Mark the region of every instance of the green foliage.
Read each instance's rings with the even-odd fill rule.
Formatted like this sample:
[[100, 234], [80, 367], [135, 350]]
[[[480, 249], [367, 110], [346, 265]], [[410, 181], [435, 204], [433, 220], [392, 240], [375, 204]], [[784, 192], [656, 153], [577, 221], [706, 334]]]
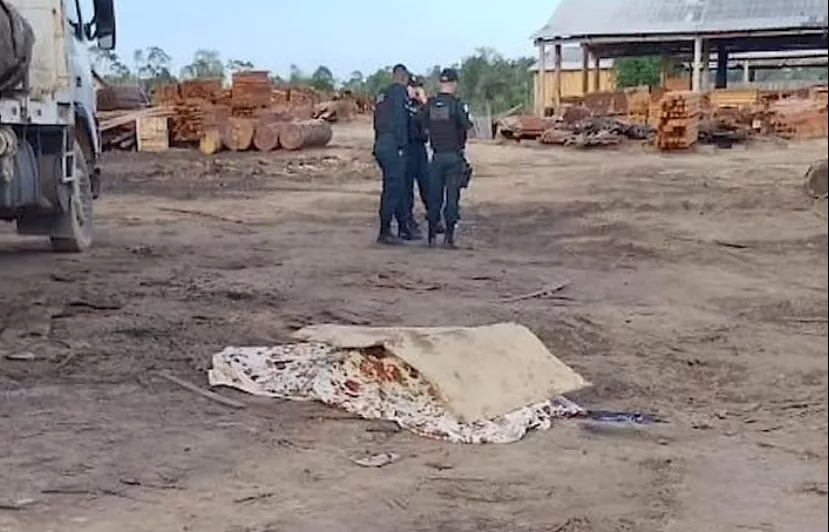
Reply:
[[92, 45], [89, 49], [93, 68], [102, 78], [111, 83], [122, 83], [130, 79], [132, 73], [129, 67], [122, 62], [116, 52], [112, 50], [104, 50]]
[[192, 62], [181, 69], [181, 77], [187, 79], [202, 79], [213, 78], [224, 79], [225, 75], [225, 67], [221, 59], [218, 51], [212, 50], [202, 49], [195, 52]]
[[336, 80], [333, 74], [329, 68], [325, 66], [319, 66], [310, 77], [309, 84], [316, 90], [324, 92], [333, 92], [335, 87]]
[[239, 72], [253, 70], [254, 66], [252, 62], [245, 60], [232, 59], [227, 61], [225, 68], [228, 73], [233, 74]]
[[620, 58], [614, 62], [614, 73], [616, 81], [616, 86], [620, 88], [642, 86], [640, 85], [656, 86], [660, 84], [660, 59], [657, 57], [633, 57], [631, 58]]

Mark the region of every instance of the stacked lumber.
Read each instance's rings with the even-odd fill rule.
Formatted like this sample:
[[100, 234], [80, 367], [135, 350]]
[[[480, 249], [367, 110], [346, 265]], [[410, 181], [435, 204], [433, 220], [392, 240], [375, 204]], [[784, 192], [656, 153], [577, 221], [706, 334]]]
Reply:
[[205, 100], [200, 98], [182, 98], [177, 101], [173, 108], [174, 114], [170, 122], [170, 129], [171, 139], [174, 144], [189, 144], [198, 142], [204, 130], [204, 126], [208, 119], [213, 106]]
[[534, 139], [538, 139], [544, 132], [552, 126], [553, 121], [532, 115], [512, 115], [499, 117], [496, 121], [496, 127], [498, 132], [502, 137], [513, 140]]
[[647, 124], [650, 111], [651, 99], [651, 95], [649, 87], [645, 86], [625, 90], [627, 113], [627, 117], [628, 121], [639, 124]]
[[715, 89], [707, 94], [709, 102], [712, 108], [731, 107], [741, 108], [744, 107], [751, 107], [760, 104], [760, 93], [759, 89], [746, 88], [746, 89], [737, 88], [733, 89]]
[[96, 107], [98, 111], [119, 111], [141, 109], [147, 107], [149, 102], [143, 90], [137, 86], [106, 86], [96, 90]]
[[699, 135], [699, 124], [702, 113], [701, 99], [699, 94], [689, 91], [671, 91], [664, 94], [660, 101], [655, 143], [660, 150], [672, 150], [687, 149], [691, 147], [697, 142]]
[[232, 74], [231, 104], [235, 108], [255, 109], [268, 106], [271, 102], [271, 83], [269, 79], [269, 73], [266, 71], [243, 71]]
[[778, 136], [787, 139], [805, 140], [819, 138], [826, 138], [829, 134], [829, 127], [827, 111], [827, 105], [815, 100], [794, 98], [779, 100], [770, 106], [771, 119], [770, 123], [773, 133]]
[[179, 94], [182, 99], [201, 99], [210, 102], [214, 102], [218, 100], [222, 93], [222, 81], [219, 79], [193, 79], [183, 81], [179, 83]]
[[[152, 107], [136, 110], [102, 111], [97, 114], [98, 125], [101, 136], [102, 150], [131, 150], [138, 148], [138, 121], [155, 118], [164, 120], [172, 114], [171, 109], [166, 107]], [[155, 121], [147, 120], [147, 125]], [[155, 145], [161, 145], [162, 141], [158, 141]], [[158, 130], [160, 126], [152, 126]], [[156, 151], [160, 148], [152, 148]], [[156, 124], [161, 123], [155, 120]], [[149, 146], [149, 142], [144, 144]]]

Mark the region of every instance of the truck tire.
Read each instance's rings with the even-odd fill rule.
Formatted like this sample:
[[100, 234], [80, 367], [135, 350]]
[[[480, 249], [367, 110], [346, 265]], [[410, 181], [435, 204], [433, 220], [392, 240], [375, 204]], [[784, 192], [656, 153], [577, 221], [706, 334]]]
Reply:
[[69, 201], [69, 207], [66, 212], [60, 214], [55, 226], [55, 230], [51, 236], [52, 249], [57, 252], [78, 253], [87, 250], [92, 245], [93, 227], [93, 200], [90, 171], [86, 155], [79, 140], [75, 140], [74, 147], [74, 159], [75, 163], [74, 174], [75, 178], [71, 185], [72, 188]]

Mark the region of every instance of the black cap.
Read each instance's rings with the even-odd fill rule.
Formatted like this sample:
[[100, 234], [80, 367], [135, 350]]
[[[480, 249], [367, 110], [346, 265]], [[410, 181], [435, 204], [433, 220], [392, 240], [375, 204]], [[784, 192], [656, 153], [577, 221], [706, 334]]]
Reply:
[[446, 68], [441, 71], [439, 81], [444, 83], [453, 82], [459, 82], [459, 76], [456, 70], [451, 68]]
[[423, 81], [421, 77], [414, 75], [410, 75], [409, 81], [408, 85], [412, 87], [423, 87]]
[[392, 72], [395, 74], [400, 73], [404, 73], [408, 74], [409, 72], [406, 66], [402, 64], [397, 64], [392, 68]]

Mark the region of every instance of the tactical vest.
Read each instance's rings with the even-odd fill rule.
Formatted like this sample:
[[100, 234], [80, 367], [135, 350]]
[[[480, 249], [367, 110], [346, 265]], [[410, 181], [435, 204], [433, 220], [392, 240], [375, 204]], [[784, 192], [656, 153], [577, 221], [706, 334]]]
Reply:
[[463, 149], [462, 134], [458, 126], [458, 115], [460, 111], [457, 99], [453, 95], [441, 94], [429, 100], [427, 107], [430, 140], [434, 152], [455, 152]]

